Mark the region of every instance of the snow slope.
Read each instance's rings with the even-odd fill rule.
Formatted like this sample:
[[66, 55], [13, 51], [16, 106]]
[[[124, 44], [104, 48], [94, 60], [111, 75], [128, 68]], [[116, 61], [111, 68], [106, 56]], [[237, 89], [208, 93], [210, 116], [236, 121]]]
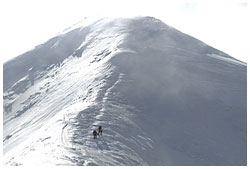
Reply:
[[[79, 25], [38, 46], [34, 49], [4, 64], [3, 69], [4, 105], [3, 134], [4, 164], [9, 165], [246, 165], [247, 150], [246, 69], [246, 65], [192, 37], [188, 36], [152, 17], [119, 18], [106, 18]], [[99, 126], [103, 125], [103, 135], [94, 140], [91, 132]]]

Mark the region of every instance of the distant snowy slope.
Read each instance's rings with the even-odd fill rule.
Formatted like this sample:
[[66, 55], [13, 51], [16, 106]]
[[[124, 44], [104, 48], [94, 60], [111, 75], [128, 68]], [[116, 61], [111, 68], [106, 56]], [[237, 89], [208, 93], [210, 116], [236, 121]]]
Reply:
[[[63, 33], [30, 51], [4, 64], [4, 124], [3, 128], [4, 140], [4, 164], [9, 165], [145, 165], [247, 165], [247, 125], [246, 64], [237, 60], [222, 52], [213, 48], [198, 40], [180, 32], [156, 19], [151, 17], [136, 17], [119, 19], [105, 18], [89, 23]], [[99, 125], [103, 126], [103, 135], [94, 140], [92, 133]]]
[[88, 30], [87, 26], [84, 30], [79, 28], [71, 31], [67, 34], [55, 37], [43, 44], [36, 47], [34, 50], [27, 52], [4, 64], [3, 69], [4, 72], [3, 77], [4, 81], [3, 86], [5, 90], [11, 87], [16, 81], [22, 77], [27, 74], [29, 69], [32, 68], [36, 71], [43, 71], [48, 67], [53, 64], [57, 64], [61, 62], [73, 53], [76, 49], [84, 40]]

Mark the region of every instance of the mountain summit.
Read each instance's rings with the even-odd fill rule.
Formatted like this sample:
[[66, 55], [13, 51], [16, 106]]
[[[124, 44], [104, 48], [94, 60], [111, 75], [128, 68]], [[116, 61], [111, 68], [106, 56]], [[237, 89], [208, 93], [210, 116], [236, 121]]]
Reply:
[[[150, 17], [136, 17], [119, 19], [106, 18], [76, 25], [32, 50], [13, 59], [3, 65], [3, 102], [4, 106], [3, 119], [3, 137], [4, 165], [39, 165], [43, 164], [60, 165], [247, 165], [247, 81], [246, 77], [247, 71], [246, 64], [208, 45], [169, 26], [157, 19]], [[92, 132], [102, 125], [103, 135], [93, 139]]]

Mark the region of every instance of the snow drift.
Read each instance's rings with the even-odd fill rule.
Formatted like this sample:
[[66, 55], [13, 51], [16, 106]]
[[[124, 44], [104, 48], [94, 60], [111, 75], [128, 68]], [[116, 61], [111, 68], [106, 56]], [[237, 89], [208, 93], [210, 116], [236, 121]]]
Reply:
[[[187, 35], [171, 27], [152, 17], [137, 17], [118, 19], [106, 18], [77, 25], [42, 44], [30, 51], [11, 60], [3, 65], [3, 88], [4, 92], [3, 135], [4, 164], [9, 165], [162, 165], [247, 165], [247, 123], [246, 64]], [[94, 140], [91, 132], [99, 126], [103, 126], [103, 135]]]

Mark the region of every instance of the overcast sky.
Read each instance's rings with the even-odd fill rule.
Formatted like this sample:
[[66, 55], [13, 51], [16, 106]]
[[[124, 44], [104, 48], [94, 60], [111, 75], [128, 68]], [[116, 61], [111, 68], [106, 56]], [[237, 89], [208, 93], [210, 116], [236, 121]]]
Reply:
[[2, 0], [0, 3], [0, 14], [1, 24], [0, 28], [1, 61], [4, 62], [11, 58], [21, 54], [46, 41], [54, 36], [59, 32], [73, 24], [84, 19], [84, 17], [91, 17], [96, 16], [101, 17], [105, 17], [109, 16], [113, 17], [140, 16], [152, 16], [160, 19], [167, 24], [204, 42], [236, 58], [246, 62], [249, 54], [247, 44], [249, 45], [249, 33], [250, 28], [247, 22], [249, 22], [249, 14], [247, 0], [157, 0], [67, 0]]

